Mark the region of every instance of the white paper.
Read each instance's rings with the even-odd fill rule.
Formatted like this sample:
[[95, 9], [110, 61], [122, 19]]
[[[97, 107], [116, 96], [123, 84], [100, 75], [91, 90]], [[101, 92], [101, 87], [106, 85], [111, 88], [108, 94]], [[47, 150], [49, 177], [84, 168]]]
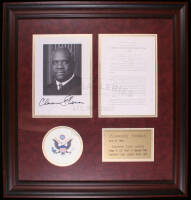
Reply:
[[157, 45], [157, 34], [115, 34], [100, 34], [99, 37], [99, 104], [99, 117], [140, 117], [144, 116], [146, 117], [157, 116]]
[[[33, 96], [33, 117], [38, 118], [50, 117], [59, 118], [65, 117], [84, 118], [92, 117], [92, 55], [92, 34], [74, 34], [66, 35], [68, 34], [54, 35], [49, 35], [33, 35]], [[81, 86], [82, 90], [81, 95], [44, 95], [43, 90], [43, 45], [47, 45], [54, 44], [59, 45], [63, 45], [81, 44]]]

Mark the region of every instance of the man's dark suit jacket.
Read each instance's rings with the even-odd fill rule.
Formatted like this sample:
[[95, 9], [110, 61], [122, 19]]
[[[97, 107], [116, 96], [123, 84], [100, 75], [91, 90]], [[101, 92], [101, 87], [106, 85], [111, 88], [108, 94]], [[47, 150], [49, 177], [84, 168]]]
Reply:
[[82, 91], [81, 90], [81, 78], [79, 78], [75, 76], [74, 77], [74, 78], [66, 84], [67, 85], [62, 86], [61, 90], [57, 90], [56, 80], [53, 84], [47, 85], [44, 89], [44, 93], [42, 94], [47, 95], [81, 95]]

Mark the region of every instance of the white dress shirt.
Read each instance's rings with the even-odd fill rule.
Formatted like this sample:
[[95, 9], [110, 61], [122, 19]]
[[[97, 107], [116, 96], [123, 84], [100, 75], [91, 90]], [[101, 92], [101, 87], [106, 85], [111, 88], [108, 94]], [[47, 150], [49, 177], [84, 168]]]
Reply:
[[74, 78], [74, 73], [67, 81], [61, 82], [60, 82], [56, 80], [57, 90], [59, 90], [70, 81]]

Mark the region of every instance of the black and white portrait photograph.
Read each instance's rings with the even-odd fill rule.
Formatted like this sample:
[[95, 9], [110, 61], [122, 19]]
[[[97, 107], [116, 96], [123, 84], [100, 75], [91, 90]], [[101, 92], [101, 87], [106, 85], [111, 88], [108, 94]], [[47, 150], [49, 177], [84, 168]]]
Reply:
[[43, 47], [43, 95], [81, 95], [82, 93], [81, 80], [81, 44], [44, 44]]
[[32, 114], [33, 118], [48, 118], [52, 117], [57, 118], [65, 118], [69, 117], [74, 118], [92, 118], [92, 34], [33, 34], [33, 62], [32, 85]]

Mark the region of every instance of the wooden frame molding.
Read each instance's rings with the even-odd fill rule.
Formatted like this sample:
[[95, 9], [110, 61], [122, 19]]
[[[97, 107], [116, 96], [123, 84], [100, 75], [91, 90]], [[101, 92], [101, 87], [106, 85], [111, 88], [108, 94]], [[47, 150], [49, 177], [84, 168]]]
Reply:
[[[107, 1], [103, 2], [95, 1], [67, 1], [65, 2], [36, 2], [26, 3], [22, 2], [12, 3], [4, 3], [3, 14], [3, 43], [2, 100], [2, 123], [3, 127], [2, 131], [3, 159], [3, 189], [4, 197], [14, 197], [21, 198], [25, 197], [38, 198], [46, 197], [51, 198], [89, 198], [94, 197], [101, 198], [118, 197], [116, 198], [149, 197], [185, 197], [188, 193], [188, 43], [188, 36], [187, 32], [188, 28], [188, 6], [186, 2], [149, 2]], [[19, 155], [18, 148], [18, 101], [18, 79], [17, 75], [18, 71], [18, 42], [19, 20], [26, 20], [74, 19], [79, 18], [86, 20], [96, 18], [110, 19], [113, 18], [121, 19], [128, 18], [172, 19], [173, 21], [173, 66], [174, 64], [173, 79], [174, 83], [173, 88], [174, 95], [173, 110], [174, 114], [173, 123], [173, 155], [172, 166], [173, 180], [126, 180], [100, 181], [96, 180], [88, 181], [63, 181], [46, 181], [20, 180], [18, 172], [19, 167], [18, 164]], [[93, 114], [95, 120], [97, 120], [96, 115], [95, 106]], [[159, 136], [156, 133], [155, 137]]]

